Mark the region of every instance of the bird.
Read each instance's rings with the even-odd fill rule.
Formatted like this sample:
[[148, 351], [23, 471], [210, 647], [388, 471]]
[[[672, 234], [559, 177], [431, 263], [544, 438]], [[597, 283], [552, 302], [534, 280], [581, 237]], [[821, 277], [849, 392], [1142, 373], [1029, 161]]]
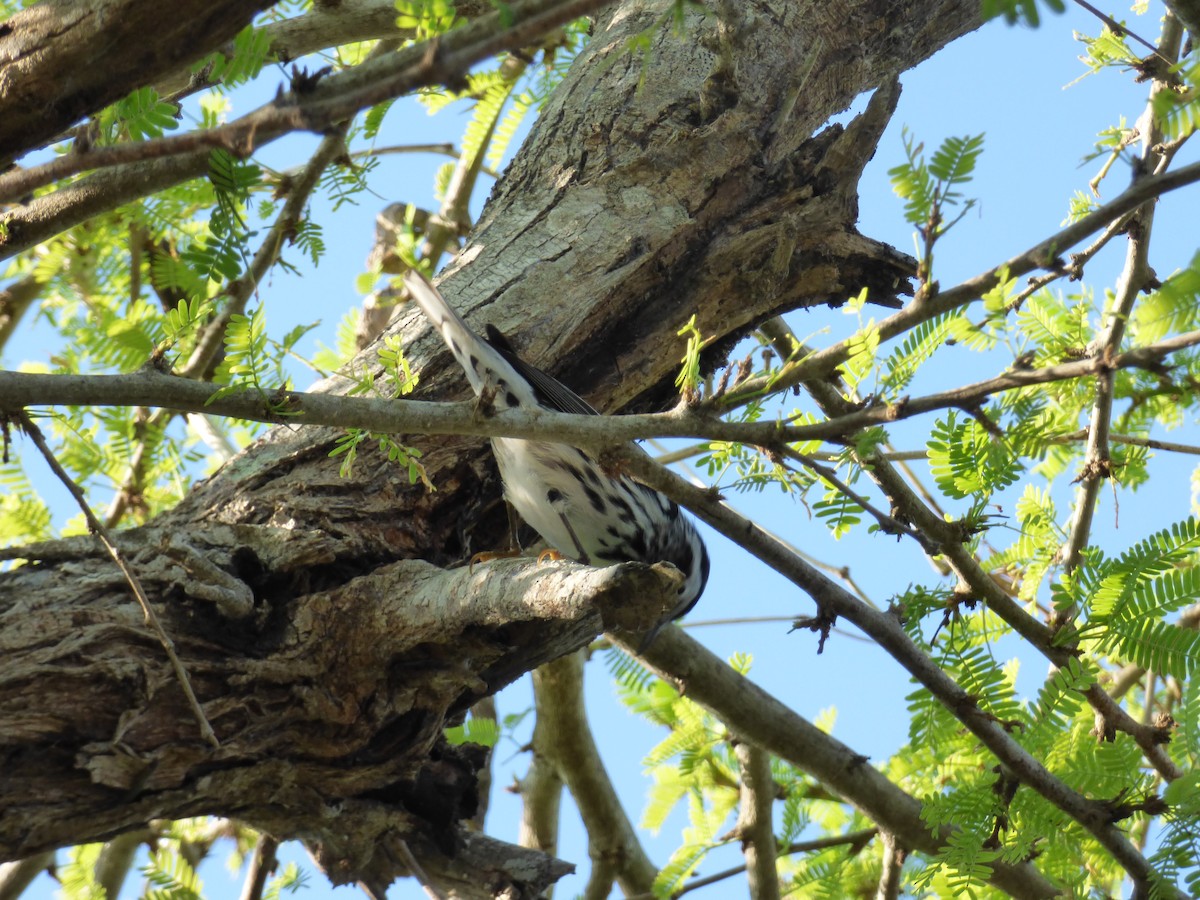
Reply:
[[[599, 567], [625, 562], [672, 563], [684, 576], [671, 609], [646, 633], [638, 650], [646, 648], [662, 627], [693, 609], [702, 594], [709, 576], [710, 560], [707, 549], [694, 523], [672, 499], [622, 473], [609, 471], [587, 452], [564, 443], [495, 436], [491, 442], [508, 501], [554, 552], [578, 562]], [[521, 359], [502, 332], [488, 323], [485, 337], [472, 330], [425, 275], [411, 269], [403, 276], [406, 288], [465, 373], [474, 393], [502, 409], [541, 409], [581, 415], [599, 415], [598, 411], [558, 380]]]

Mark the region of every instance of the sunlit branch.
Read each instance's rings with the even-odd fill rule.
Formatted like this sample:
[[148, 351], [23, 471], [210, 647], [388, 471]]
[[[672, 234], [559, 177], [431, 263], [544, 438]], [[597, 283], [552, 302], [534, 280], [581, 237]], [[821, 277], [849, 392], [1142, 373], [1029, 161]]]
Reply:
[[[279, 841], [267, 834], [260, 834], [257, 840], [240, 896], [240, 900], [262, 900], [268, 877], [273, 873], [277, 865], [277, 852]], [[110, 897], [117, 896], [109, 893]]]
[[907, 855], [906, 851], [898, 844], [894, 836], [886, 832], [882, 834], [883, 852], [883, 860], [879, 882], [875, 896], [875, 900], [897, 900], [900, 896], [902, 880], [902, 867]]
[[2, 351], [24, 315], [40, 292], [44, 282], [33, 275], [27, 275], [0, 289], [0, 351]]
[[121, 889], [134, 862], [138, 849], [143, 845], [148, 844], [159, 837], [161, 828], [146, 828], [120, 834], [103, 845], [94, 867], [94, 876], [96, 884], [104, 890], [104, 897], [119, 897]]
[[1014, 739], [994, 717], [914, 643], [893, 614], [872, 609], [793, 554], [754, 523], [723, 506], [711, 493], [693, 486], [639, 454], [628, 452], [612, 454], [641, 481], [683, 503], [704, 521], [801, 588], [817, 604], [818, 616], [812, 627], [817, 630], [843, 616], [870, 637], [916, 679], [1018, 778], [1076, 821], [1098, 841], [1139, 885], [1150, 884], [1154, 873], [1148, 861], [1111, 822], [1111, 815], [1104, 803], [1085, 797], [1059, 779]]
[[0, 863], [0, 897], [4, 900], [15, 900], [21, 896], [38, 875], [53, 868], [55, 864], [55, 851], [47, 851], [21, 859]]
[[522, 807], [517, 841], [520, 846], [538, 850], [551, 856], [557, 856], [560, 822], [560, 811], [564, 784], [561, 776], [545, 748], [557, 739], [550, 728], [549, 715], [543, 716], [542, 709], [545, 704], [557, 702], [557, 694], [542, 692], [540, 680], [534, 678], [534, 695], [535, 721], [529, 744], [530, 758], [528, 772], [507, 789], [521, 797]]
[[539, 702], [538, 715], [554, 739], [546, 742], [542, 748], [570, 790], [588, 834], [589, 852], [593, 859], [608, 858], [615, 864], [613, 875], [625, 894], [649, 892], [658, 871], [645, 853], [606, 772], [587, 721], [583, 690], [583, 659], [579, 652], [558, 659], [535, 670], [533, 677]]
[[[1112, 476], [1108, 439], [1112, 413], [1114, 378], [1111, 370], [1099, 374], [1092, 406], [1086, 448], [1074, 505], [1074, 514], [1061, 555], [1064, 570], [1069, 574], [1081, 563], [1083, 550], [1090, 537], [1093, 517], [1101, 485]], [[1148, 202], [1137, 209], [1129, 227], [1125, 259], [1105, 326], [1090, 348], [1092, 355], [1101, 358], [1113, 356], [1120, 347], [1135, 303], [1150, 279], [1149, 248], [1154, 218], [1154, 203]], [[1155, 122], [1153, 100], [1160, 92], [1171, 89], [1158, 79], [1152, 85], [1145, 113], [1140, 121], [1144, 131], [1141, 157], [1135, 169], [1135, 185], [1142, 172], [1151, 172], [1168, 162], [1160, 157], [1156, 146], [1161, 133]], [[1178, 56], [1183, 30], [1178, 20], [1168, 14], [1164, 19], [1158, 55], [1173, 59]], [[1076, 610], [1059, 610], [1056, 620], [1061, 625], [1074, 617]]]
[[571, 443], [584, 448], [601, 448], [622, 442], [654, 437], [675, 437], [733, 441], [771, 447], [783, 441], [842, 438], [864, 428], [908, 418], [938, 409], [976, 406], [993, 394], [1033, 385], [1090, 376], [1107, 369], [1136, 368], [1163, 371], [1162, 360], [1174, 352], [1200, 344], [1200, 331], [1193, 331], [1109, 359], [1087, 359], [1031, 370], [1015, 369], [997, 377], [962, 388], [851, 412], [815, 424], [791, 425], [769, 422], [726, 422], [681, 406], [666, 413], [594, 417], [518, 410], [497, 411], [493, 417], [479, 416], [476, 404], [376, 399], [276, 390], [265, 399], [258, 391], [233, 392], [210, 402], [213, 386], [148, 370], [129, 375], [97, 376], [36, 374], [0, 371], [1, 409], [54, 405], [149, 406], [188, 412], [205, 412], [262, 422], [365, 428], [384, 433], [458, 434], [539, 438]]

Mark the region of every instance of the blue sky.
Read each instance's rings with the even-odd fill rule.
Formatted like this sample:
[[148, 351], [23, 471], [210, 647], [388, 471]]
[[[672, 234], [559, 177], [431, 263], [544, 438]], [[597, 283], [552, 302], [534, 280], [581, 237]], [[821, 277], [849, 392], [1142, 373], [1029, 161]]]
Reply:
[[[1099, 130], [1141, 115], [1148, 90], [1125, 72], [1107, 71], [1065, 87], [1086, 72], [1072, 30], [1098, 34], [1099, 22], [1072, 4], [1064, 16], [1048, 16], [1038, 30], [994, 23], [952, 45], [904, 77], [899, 109], [861, 183], [861, 232], [912, 253], [912, 232], [888, 183], [887, 170], [903, 160], [903, 125], [931, 150], [946, 136], [986, 133], [985, 150], [968, 193], [979, 204], [937, 248], [936, 276], [944, 287], [980, 272], [1055, 232], [1066, 215], [1071, 194], [1086, 187], [1100, 162], [1079, 166]], [[751, 677], [809, 719], [836, 708], [835, 736], [874, 761], [882, 761], [907, 741], [906, 695], [913, 689], [905, 672], [881, 650], [852, 637], [835, 634], [819, 657], [812, 634], [789, 631], [785, 623], [692, 628], [691, 633], [721, 657], [747, 651], [755, 657]], [[282, 333], [296, 323], [322, 320], [311, 339], [333, 344], [333, 330], [346, 309], [360, 302], [354, 283], [372, 242], [374, 213], [391, 201], [431, 202], [431, 178], [444, 157], [386, 156], [370, 181], [377, 194], [329, 216], [317, 209], [330, 253], [315, 272], [305, 265], [300, 276], [276, 271], [259, 289], [273, 333]], [[880, 605], [912, 583], [935, 584], [936, 577], [913, 543], [859, 533], [838, 541], [797, 502], [774, 495], [730, 494], [733, 505], [826, 563], [849, 567], [861, 587]], [[714, 567], [706, 593], [690, 621], [752, 615], [788, 618], [813, 613], [813, 603], [787, 582], [718, 536], [707, 532]], [[596, 661], [587, 670], [588, 710], [605, 762], [632, 819], [640, 817], [648, 785], [639, 761], [663, 734], [622, 709], [602, 664]], [[1190, 513], [1190, 461], [1176, 457], [1156, 461], [1157, 476], [1148, 488], [1120, 496], [1119, 532], [1108, 492], [1097, 516], [1096, 542], [1114, 539], [1124, 546]], [[1160, 203], [1151, 261], [1161, 278], [1187, 263], [1195, 250], [1194, 223], [1178, 197]], [[502, 789], [529, 765], [517, 746], [528, 736], [529, 721], [516, 739], [498, 747], [488, 832], [514, 841], [519, 817], [519, 800]], [[393, 109], [380, 144], [459, 140], [466, 119], [453, 111], [431, 118], [415, 105]], [[858, 322], [841, 311], [818, 309], [788, 316], [796, 333], [819, 345], [850, 333]], [[558, 896], [570, 897], [582, 890], [587, 869], [586, 838], [569, 803], [565, 803], [560, 856], [577, 863], [581, 874], [561, 881]], [[947, 352], [944, 371], [955, 380], [966, 370], [983, 377], [1002, 371], [1013, 359], [1003, 351], [985, 359], [956, 348]], [[298, 137], [271, 147], [263, 158], [273, 166], [297, 165], [316, 140]], [[242, 883], [218, 862], [202, 869], [210, 897], [235, 897]], [[675, 815], [659, 837], [643, 836], [651, 859], [662, 865], [678, 842], [682, 816]], [[1088, 268], [1088, 282], [1100, 292], [1112, 286], [1120, 261], [1118, 247]], [[498, 695], [500, 714], [520, 712], [533, 703], [527, 677]], [[1045, 660], [1024, 657], [1020, 687], [1034, 693], [1046, 674]], [[898, 449], [921, 449], [925, 422], [892, 431]], [[331, 891], [315, 873], [302, 897], [358, 896], [353, 887]], [[1129, 21], [1147, 40], [1157, 39], [1157, 12]], [[728, 848], [703, 867], [708, 872], [741, 862], [737, 848]], [[1128, 183], [1127, 173], [1118, 168], [1102, 189], [1109, 200]], [[415, 882], [394, 884], [391, 898], [423, 897]], [[733, 881], [709, 896], [739, 896], [743, 887]], [[914, 393], [940, 388], [936, 375], [914, 386]], [[3, 361], [8, 368], [17, 362], [10, 349]], [[36, 353], [37, 343], [13, 343]], [[294, 845], [284, 854], [304, 858]], [[53, 890], [45, 879], [39, 897]], [[1176, 163], [1192, 162], [1195, 149]]]

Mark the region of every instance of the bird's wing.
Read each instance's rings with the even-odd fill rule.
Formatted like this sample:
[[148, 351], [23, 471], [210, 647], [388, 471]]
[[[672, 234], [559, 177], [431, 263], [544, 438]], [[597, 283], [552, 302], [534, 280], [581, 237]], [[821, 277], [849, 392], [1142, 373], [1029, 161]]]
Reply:
[[432, 284], [419, 273], [410, 270], [405, 276], [406, 287], [461, 366], [477, 396], [487, 387], [497, 393], [497, 401], [503, 406], [534, 406], [572, 414], [599, 415], [596, 410], [562, 383], [521, 359], [501, 331], [488, 324], [486, 340], [472, 330]]
[[599, 415], [597, 410], [559, 381], [551, 376], [521, 359], [512, 347], [505, 335], [489, 323], [486, 327], [486, 342], [503, 356], [521, 376], [525, 378], [533, 389], [541, 405], [545, 408], [566, 413], [585, 415]]

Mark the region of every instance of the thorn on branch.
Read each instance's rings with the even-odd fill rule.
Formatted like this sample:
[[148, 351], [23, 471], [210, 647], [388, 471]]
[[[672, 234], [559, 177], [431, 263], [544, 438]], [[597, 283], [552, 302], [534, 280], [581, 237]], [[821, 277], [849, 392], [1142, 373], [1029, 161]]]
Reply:
[[902, 417], [902, 415], [909, 402], [909, 397], [906, 395], [899, 398], [893, 403], [887, 405], [885, 414], [887, 421], [895, 421]]
[[1075, 484], [1103, 479], [1112, 478], [1115, 470], [1115, 464], [1111, 458], [1101, 458], [1089, 461], [1082, 468], [1079, 475], [1070, 483]]
[[1094, 723], [1091, 733], [1097, 739], [1097, 743], [1109, 743], [1115, 741], [1116, 735], [1116, 726], [1104, 714], [1097, 712], [1094, 718]]
[[310, 74], [305, 67], [293, 66], [290, 81], [290, 89], [296, 96], [305, 96], [313, 93], [318, 83], [333, 70], [331, 66], [325, 66], [316, 70]]
[[1130, 801], [1125, 799], [1129, 794], [1128, 789], [1123, 789], [1112, 801], [1102, 801], [1103, 806], [1109, 816], [1109, 823], [1113, 824], [1128, 818], [1141, 811], [1149, 816], [1160, 816], [1170, 811], [1169, 805], [1157, 795], [1150, 794], [1138, 801]]
[[[923, 281], [915, 293], [913, 299], [913, 305], [917, 306], [930, 301], [937, 297], [940, 291], [940, 287], [939, 282], [935, 281]], [[917, 276], [920, 278], [926, 277], [928, 273], [923, 273], [919, 271]]]
[[1084, 264], [1086, 260], [1085, 254], [1081, 253], [1072, 253], [1070, 256], [1070, 264], [1065, 268], [1065, 273], [1070, 281], [1080, 281], [1084, 273]]
[[837, 616], [821, 610], [816, 617], [799, 617], [794, 620], [790, 631], [801, 630], [807, 630], [819, 633], [819, 638], [817, 654], [821, 655], [832, 628], [836, 625]]
[[968, 591], [964, 585], [960, 585], [953, 593], [943, 612], [942, 618], [929, 641], [930, 647], [934, 644], [942, 629], [948, 627], [959, 615], [960, 606], [965, 606], [969, 609], [975, 609], [979, 599], [972, 593]]
[[1024, 371], [1031, 370], [1036, 359], [1036, 351], [1027, 351], [1016, 358], [1011, 365], [1010, 370], [1015, 371]]
[[1171, 742], [1171, 734], [1177, 726], [1176, 720], [1167, 712], [1160, 712], [1156, 714], [1153, 724], [1151, 735], [1155, 744], [1166, 744]]
[[[895, 619], [897, 623], [903, 627], [907, 623], [907, 618], [903, 604], [892, 601], [885, 610], [885, 613]], [[848, 577], [849, 574], [848, 569], [843, 577]]]

